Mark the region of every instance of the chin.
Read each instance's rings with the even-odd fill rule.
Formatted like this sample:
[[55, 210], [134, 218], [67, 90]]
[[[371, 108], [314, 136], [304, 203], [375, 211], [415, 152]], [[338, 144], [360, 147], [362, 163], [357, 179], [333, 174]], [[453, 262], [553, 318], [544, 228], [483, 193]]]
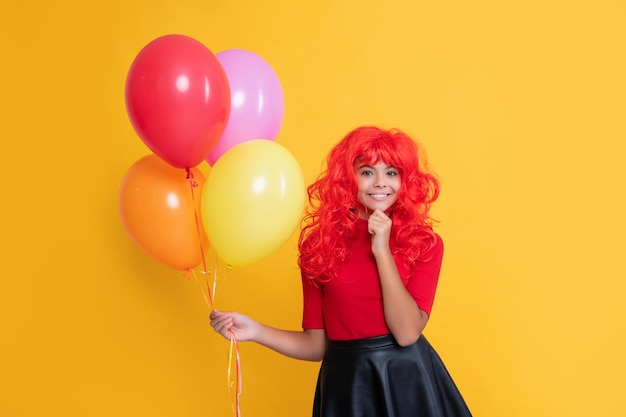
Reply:
[[389, 211], [391, 207], [386, 205], [384, 206], [376, 206], [368, 207], [368, 210], [372, 212], [377, 209], [378, 209], [385, 213]]

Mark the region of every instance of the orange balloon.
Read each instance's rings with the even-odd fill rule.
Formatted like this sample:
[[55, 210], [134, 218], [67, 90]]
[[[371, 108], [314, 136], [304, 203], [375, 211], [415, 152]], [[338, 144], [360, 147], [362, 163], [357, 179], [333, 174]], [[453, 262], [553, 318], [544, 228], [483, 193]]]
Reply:
[[209, 245], [200, 217], [200, 194], [206, 177], [196, 168], [192, 168], [188, 171], [193, 175], [193, 180], [188, 179], [186, 170], [173, 167], [154, 154], [142, 158], [133, 164], [123, 179], [119, 195], [119, 210], [124, 227], [136, 245], [154, 259], [176, 270], [189, 270], [199, 265]]

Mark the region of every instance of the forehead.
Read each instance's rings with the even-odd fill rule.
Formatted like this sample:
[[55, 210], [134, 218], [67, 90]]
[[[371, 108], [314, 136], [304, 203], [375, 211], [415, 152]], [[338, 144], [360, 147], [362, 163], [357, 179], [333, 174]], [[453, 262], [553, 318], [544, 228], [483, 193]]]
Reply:
[[389, 168], [393, 167], [381, 159], [379, 159], [375, 161], [360, 160], [356, 160], [354, 164], [355, 168], [366, 167]]

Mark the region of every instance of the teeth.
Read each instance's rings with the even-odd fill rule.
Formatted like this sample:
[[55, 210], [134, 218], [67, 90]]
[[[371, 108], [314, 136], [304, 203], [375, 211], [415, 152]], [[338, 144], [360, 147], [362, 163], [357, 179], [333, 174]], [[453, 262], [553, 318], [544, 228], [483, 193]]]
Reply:
[[374, 198], [383, 198], [387, 197], [387, 194], [372, 194], [371, 196]]

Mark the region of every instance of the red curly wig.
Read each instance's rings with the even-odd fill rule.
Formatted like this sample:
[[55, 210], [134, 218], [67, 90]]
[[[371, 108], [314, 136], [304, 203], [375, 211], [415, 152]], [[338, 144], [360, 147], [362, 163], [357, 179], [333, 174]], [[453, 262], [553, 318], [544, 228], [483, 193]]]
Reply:
[[343, 138], [331, 151], [326, 160], [326, 168], [307, 190], [310, 205], [304, 218], [298, 245], [300, 254], [298, 262], [303, 275], [321, 284], [335, 277], [338, 268], [346, 259], [350, 249], [350, 240], [355, 234], [359, 210], [362, 205], [357, 199], [357, 185], [355, 167], [356, 163], [373, 165], [382, 161], [398, 170], [401, 182], [397, 200], [387, 213], [393, 221], [391, 238], [396, 242], [395, 254], [410, 268], [426, 254], [436, 242], [429, 213], [430, 207], [439, 195], [439, 182], [433, 175], [426, 172], [426, 158], [416, 142], [403, 132], [397, 129], [386, 130], [371, 126], [364, 126], [355, 129]]

